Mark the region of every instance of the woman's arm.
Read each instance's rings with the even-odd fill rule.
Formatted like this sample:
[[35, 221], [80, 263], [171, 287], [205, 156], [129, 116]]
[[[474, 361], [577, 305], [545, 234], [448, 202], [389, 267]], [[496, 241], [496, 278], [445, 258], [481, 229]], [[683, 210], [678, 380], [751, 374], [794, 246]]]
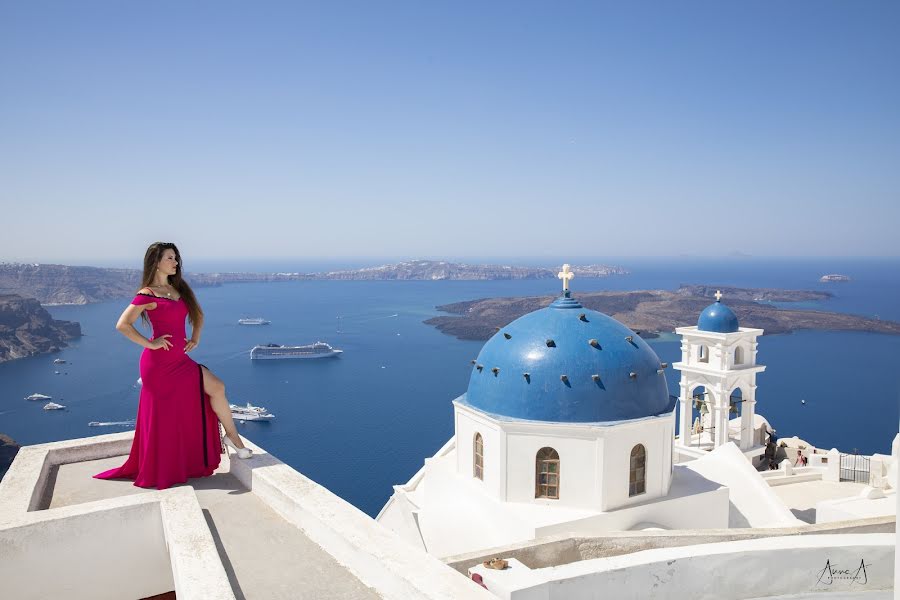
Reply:
[[132, 341], [146, 348], [154, 350], [162, 348], [168, 349], [171, 345], [167, 338], [172, 336], [166, 334], [152, 341], [149, 340], [138, 332], [133, 324], [137, 320], [148, 305], [138, 305], [129, 304], [127, 308], [123, 311], [116, 324], [116, 329]]
[[185, 338], [186, 343], [185, 348], [186, 353], [191, 351], [196, 348], [199, 344], [203, 322], [202, 314], [196, 323], [192, 323], [192, 334], [190, 339]]

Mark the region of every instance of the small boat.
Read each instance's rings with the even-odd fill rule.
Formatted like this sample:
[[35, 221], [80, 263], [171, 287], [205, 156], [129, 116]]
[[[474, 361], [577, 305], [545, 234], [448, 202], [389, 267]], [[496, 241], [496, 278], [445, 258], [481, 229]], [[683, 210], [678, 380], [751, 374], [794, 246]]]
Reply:
[[801, 399], [801, 404], [806, 404], [806, 403], [805, 399]]
[[60, 374], [60, 371], [57, 370], [53, 372], [55, 373], [53, 374], [58, 374], [56, 375]]
[[242, 318], [237, 321], [241, 325], [266, 325], [272, 322], [263, 318], [253, 317], [255, 318]]
[[136, 381], [135, 385], [139, 387], [141, 387], [143, 384], [142, 379], [140, 376]]
[[43, 406], [43, 410], [61, 410], [66, 408], [65, 406], [57, 403], [52, 402], [48, 402], [47, 404]]
[[66, 364], [67, 362], [66, 360], [59, 358], [58, 358], [53, 361], [53, 364]]
[[136, 424], [136, 420], [132, 419], [132, 420], [123, 421], [105, 422], [92, 421], [87, 424], [92, 427], [107, 426], [133, 426]]
[[251, 360], [257, 360], [264, 359], [268, 360], [279, 359], [308, 359], [332, 357], [340, 355], [343, 351], [332, 347], [327, 343], [318, 341], [314, 344], [295, 346], [289, 346], [276, 344], [258, 345], [252, 348], [250, 352], [250, 356]]
[[52, 396], [42, 394], [38, 393], [34, 393], [29, 396], [25, 397], [26, 400], [33, 401], [37, 401], [52, 400]]
[[232, 404], [229, 404], [233, 419], [244, 421], [267, 421], [275, 418], [275, 415], [268, 412], [266, 408], [254, 406], [248, 402], [245, 407]]

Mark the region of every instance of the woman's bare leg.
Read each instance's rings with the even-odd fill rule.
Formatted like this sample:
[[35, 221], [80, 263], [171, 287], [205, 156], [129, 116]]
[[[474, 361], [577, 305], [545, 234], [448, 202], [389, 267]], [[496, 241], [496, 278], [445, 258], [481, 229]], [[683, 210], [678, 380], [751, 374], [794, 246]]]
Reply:
[[225, 430], [226, 436], [239, 448], [243, 448], [244, 446], [238, 433], [231, 414], [231, 410], [225, 394], [225, 387], [222, 381], [205, 367], [201, 365], [201, 369], [203, 374], [203, 380], [204, 390], [210, 397], [211, 406]]

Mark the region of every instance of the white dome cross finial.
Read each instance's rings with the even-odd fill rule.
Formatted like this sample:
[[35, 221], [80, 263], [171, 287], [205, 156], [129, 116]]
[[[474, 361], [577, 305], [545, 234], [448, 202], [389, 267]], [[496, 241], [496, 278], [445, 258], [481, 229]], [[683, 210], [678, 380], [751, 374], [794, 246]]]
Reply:
[[563, 264], [562, 271], [558, 273], [558, 278], [563, 280], [563, 289], [564, 293], [569, 293], [569, 281], [574, 277], [574, 273], [570, 269], [570, 264]]
[[717, 290], [715, 296], [717, 302], [719, 302], [723, 296], [720, 290]]

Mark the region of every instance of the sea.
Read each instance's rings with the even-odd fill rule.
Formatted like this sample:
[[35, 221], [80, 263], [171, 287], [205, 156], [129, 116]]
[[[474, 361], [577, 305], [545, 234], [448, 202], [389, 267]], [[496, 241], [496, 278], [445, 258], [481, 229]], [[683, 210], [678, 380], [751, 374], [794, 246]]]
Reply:
[[[479, 298], [558, 294], [561, 283], [555, 280], [516, 281], [318, 281], [232, 284], [195, 290], [206, 316], [201, 343], [191, 356], [223, 379], [230, 403], [262, 405], [277, 416], [272, 422], [238, 424], [240, 433], [370, 515], [375, 516], [392, 493], [392, 485], [405, 483], [453, 434], [452, 400], [466, 391], [472, 364], [484, 342], [459, 340], [423, 323], [443, 304]], [[757, 379], [757, 411], [768, 419], [780, 437], [797, 436], [818, 447], [865, 453], [889, 453], [900, 417], [900, 336], [842, 331], [805, 331], [759, 338], [758, 361], [768, 367]], [[88, 423], [135, 419], [140, 389], [136, 384], [141, 349], [114, 330], [115, 323], [129, 298], [91, 305], [46, 307], [54, 318], [79, 321], [85, 336], [59, 352], [0, 364], [0, 431], [27, 445], [125, 430], [127, 426], [89, 427]], [[900, 321], [900, 259], [764, 259], [741, 257], [711, 260], [682, 257], [667, 259], [577, 259], [581, 262], [623, 265], [631, 274], [597, 279], [574, 278], [572, 292], [600, 290], [674, 289], [683, 284], [832, 291], [835, 297], [821, 302], [786, 305]], [[339, 358], [308, 361], [250, 361], [249, 348], [258, 343], [310, 343], [321, 339], [344, 351]], [[194, 270], [312, 271], [346, 265], [275, 260], [253, 265], [194, 264]], [[674, 334], [648, 340], [662, 361], [672, 363], [680, 359], [680, 342]], [[44, 412], [41, 402], [28, 402], [22, 398], [36, 392], [50, 395], [68, 409]], [[237, 319], [254, 315], [271, 320], [268, 326], [240, 326]], [[819, 283], [819, 276], [828, 273], [847, 274], [852, 280], [844, 283]], [[671, 393], [678, 394], [678, 373], [670, 368], [666, 373]], [[66, 359], [66, 364], [52, 365], [54, 358]]]

